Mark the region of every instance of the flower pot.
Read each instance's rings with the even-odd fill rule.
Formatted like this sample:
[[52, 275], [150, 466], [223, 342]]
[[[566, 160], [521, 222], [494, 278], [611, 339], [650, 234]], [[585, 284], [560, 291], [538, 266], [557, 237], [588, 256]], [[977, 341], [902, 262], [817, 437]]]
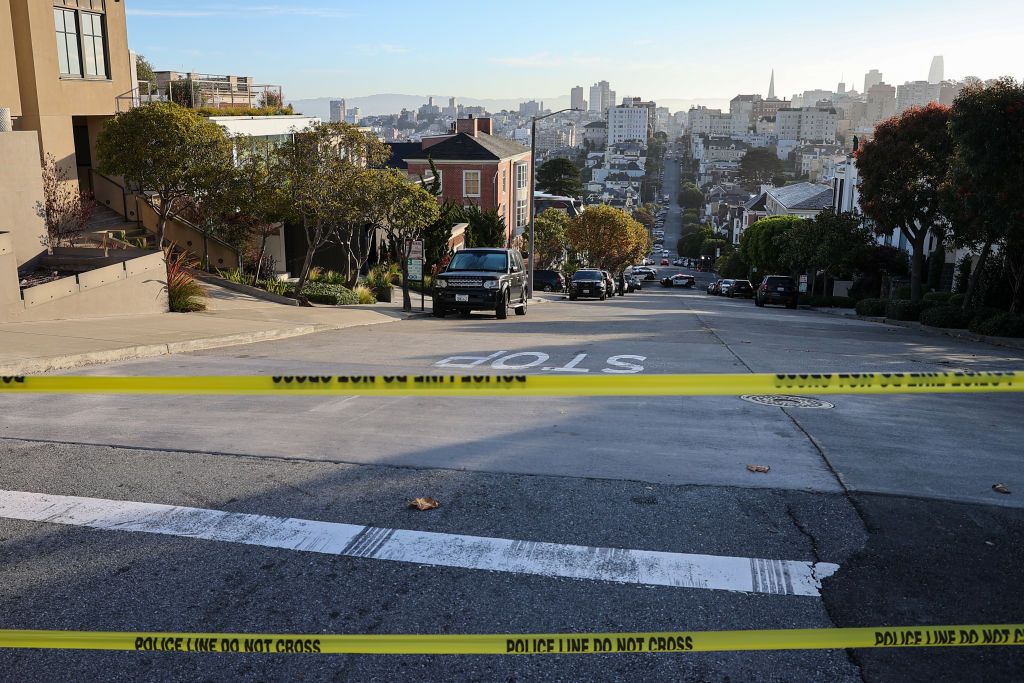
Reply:
[[392, 300], [392, 296], [393, 290], [390, 286], [385, 288], [375, 289], [374, 294], [378, 302], [386, 302], [390, 303]]

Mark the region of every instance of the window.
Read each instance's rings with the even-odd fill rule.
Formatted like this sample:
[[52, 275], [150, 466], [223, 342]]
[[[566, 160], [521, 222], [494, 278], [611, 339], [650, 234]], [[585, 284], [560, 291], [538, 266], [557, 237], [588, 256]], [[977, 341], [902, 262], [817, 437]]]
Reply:
[[79, 45], [76, 12], [72, 10], [54, 9], [57, 48], [59, 67], [61, 75], [82, 76], [81, 63], [79, 56]]
[[516, 228], [524, 228], [527, 224], [527, 199], [516, 199], [516, 207], [515, 222]]
[[480, 197], [481, 171], [474, 171], [468, 170], [463, 172], [463, 197]]
[[84, 58], [85, 72], [86, 76], [106, 78], [108, 74], [106, 69], [103, 24], [103, 17], [97, 14], [81, 13], [82, 25], [82, 53]]
[[[64, 77], [109, 78], [106, 50], [104, 15], [92, 12], [54, 7], [54, 14], [59, 72]], [[102, 10], [102, 3], [97, 0], [90, 3], [78, 3], [87, 5], [91, 8]]]
[[524, 163], [516, 165], [516, 189], [528, 189], [528, 173], [527, 171], [528, 165]]

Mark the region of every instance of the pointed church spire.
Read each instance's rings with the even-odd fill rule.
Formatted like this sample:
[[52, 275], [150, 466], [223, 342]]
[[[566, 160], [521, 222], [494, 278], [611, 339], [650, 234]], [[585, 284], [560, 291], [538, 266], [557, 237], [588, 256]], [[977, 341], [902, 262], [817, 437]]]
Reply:
[[771, 74], [770, 89], [769, 87], [768, 100], [775, 100], [775, 87], [774, 68]]

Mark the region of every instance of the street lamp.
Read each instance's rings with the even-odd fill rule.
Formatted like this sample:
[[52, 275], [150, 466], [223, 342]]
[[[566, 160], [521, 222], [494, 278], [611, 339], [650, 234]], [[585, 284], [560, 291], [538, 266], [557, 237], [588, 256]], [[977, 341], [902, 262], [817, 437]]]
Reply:
[[529, 200], [530, 222], [529, 245], [529, 260], [528, 291], [532, 297], [534, 290], [535, 244], [535, 209], [534, 204], [536, 163], [536, 125], [537, 121], [568, 111], [583, 111], [576, 108], [567, 108], [544, 115], [532, 117], [531, 132], [531, 158], [529, 184]]

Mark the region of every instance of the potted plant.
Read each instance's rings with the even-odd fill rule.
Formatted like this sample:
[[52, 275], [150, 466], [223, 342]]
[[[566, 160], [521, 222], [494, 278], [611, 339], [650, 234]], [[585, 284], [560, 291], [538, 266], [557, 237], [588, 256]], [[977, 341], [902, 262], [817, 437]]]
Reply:
[[393, 280], [391, 272], [387, 265], [381, 264], [371, 269], [368, 273], [366, 279], [366, 286], [372, 291], [378, 302], [392, 302], [392, 284]]

